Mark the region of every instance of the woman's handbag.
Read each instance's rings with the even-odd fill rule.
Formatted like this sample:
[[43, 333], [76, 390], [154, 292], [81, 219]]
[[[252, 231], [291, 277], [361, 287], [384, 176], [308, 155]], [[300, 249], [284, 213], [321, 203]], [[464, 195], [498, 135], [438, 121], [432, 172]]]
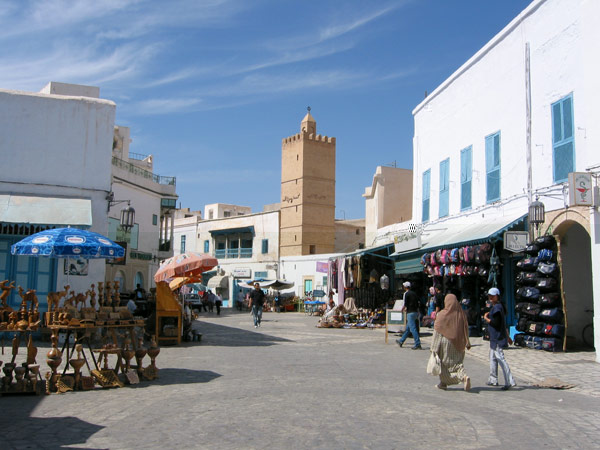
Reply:
[[435, 352], [431, 352], [427, 367], [427, 373], [432, 375], [435, 376], [439, 376], [441, 372], [441, 361], [437, 353]]

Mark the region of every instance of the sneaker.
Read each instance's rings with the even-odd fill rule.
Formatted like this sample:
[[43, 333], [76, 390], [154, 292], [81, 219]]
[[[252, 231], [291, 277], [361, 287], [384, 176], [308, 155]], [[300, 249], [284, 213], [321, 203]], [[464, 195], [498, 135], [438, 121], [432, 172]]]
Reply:
[[403, 344], [404, 343], [399, 340], [401, 339], [397, 339], [396, 342], [399, 346], [400, 347], [402, 348]]
[[493, 383], [489, 381], [485, 383], [487, 384], [485, 385], [492, 386], [498, 386], [498, 385], [497, 381], [496, 383]]
[[254, 325], [254, 328], [258, 328], [258, 325]]
[[422, 349], [421, 345], [416, 346], [410, 348], [413, 350], [422, 350]]
[[258, 323], [258, 327], [262, 326], [260, 325], [262, 324]]
[[470, 391], [471, 387], [471, 382], [470, 377], [466, 376], [464, 380], [464, 391]]
[[515, 384], [513, 385], [504, 385], [501, 389], [505, 391], [506, 391], [510, 389], [515, 386], [517, 385]]
[[437, 387], [435, 388], [442, 390], [447, 390], [447, 385], [443, 384], [444, 383], [440, 383], [434, 386]]

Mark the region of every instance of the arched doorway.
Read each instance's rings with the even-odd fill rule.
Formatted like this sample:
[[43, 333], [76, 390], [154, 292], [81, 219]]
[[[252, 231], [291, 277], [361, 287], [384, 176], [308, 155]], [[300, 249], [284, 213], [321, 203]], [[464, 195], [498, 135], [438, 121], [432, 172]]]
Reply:
[[145, 288], [144, 281], [144, 277], [142, 273], [140, 272], [136, 272], [135, 276], [134, 285], [134, 289], [137, 288], [138, 283], [142, 288], [146, 289]]
[[120, 270], [118, 270], [115, 275], [114, 277], [114, 281], [119, 281], [119, 292], [121, 293], [125, 292], [126, 288], [125, 284], [126, 280], [124, 272]]
[[570, 349], [583, 347], [582, 334], [583, 328], [593, 320], [593, 291], [591, 257], [591, 240], [588, 231], [578, 222], [567, 220], [555, 228], [554, 233], [558, 235], [562, 265], [562, 276], [564, 297], [566, 313], [567, 338], [567, 344]]

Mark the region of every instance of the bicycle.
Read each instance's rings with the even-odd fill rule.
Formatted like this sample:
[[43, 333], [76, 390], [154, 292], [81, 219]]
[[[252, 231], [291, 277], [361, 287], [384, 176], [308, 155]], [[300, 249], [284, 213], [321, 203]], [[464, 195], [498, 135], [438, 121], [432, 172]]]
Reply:
[[[584, 326], [582, 330], [582, 340], [583, 342], [587, 347], [594, 348], [594, 331], [593, 322], [590, 322], [590, 323]], [[591, 310], [585, 310], [586, 313], [592, 313], [592, 318], [593, 316], [593, 309]]]

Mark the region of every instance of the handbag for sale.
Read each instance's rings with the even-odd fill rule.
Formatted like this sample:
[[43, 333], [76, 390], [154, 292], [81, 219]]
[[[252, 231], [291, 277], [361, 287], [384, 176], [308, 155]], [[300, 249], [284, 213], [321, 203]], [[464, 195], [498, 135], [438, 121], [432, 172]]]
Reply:
[[434, 376], [438, 376], [441, 372], [441, 361], [437, 353], [435, 352], [431, 352], [429, 360], [427, 366], [427, 373], [432, 375]]

